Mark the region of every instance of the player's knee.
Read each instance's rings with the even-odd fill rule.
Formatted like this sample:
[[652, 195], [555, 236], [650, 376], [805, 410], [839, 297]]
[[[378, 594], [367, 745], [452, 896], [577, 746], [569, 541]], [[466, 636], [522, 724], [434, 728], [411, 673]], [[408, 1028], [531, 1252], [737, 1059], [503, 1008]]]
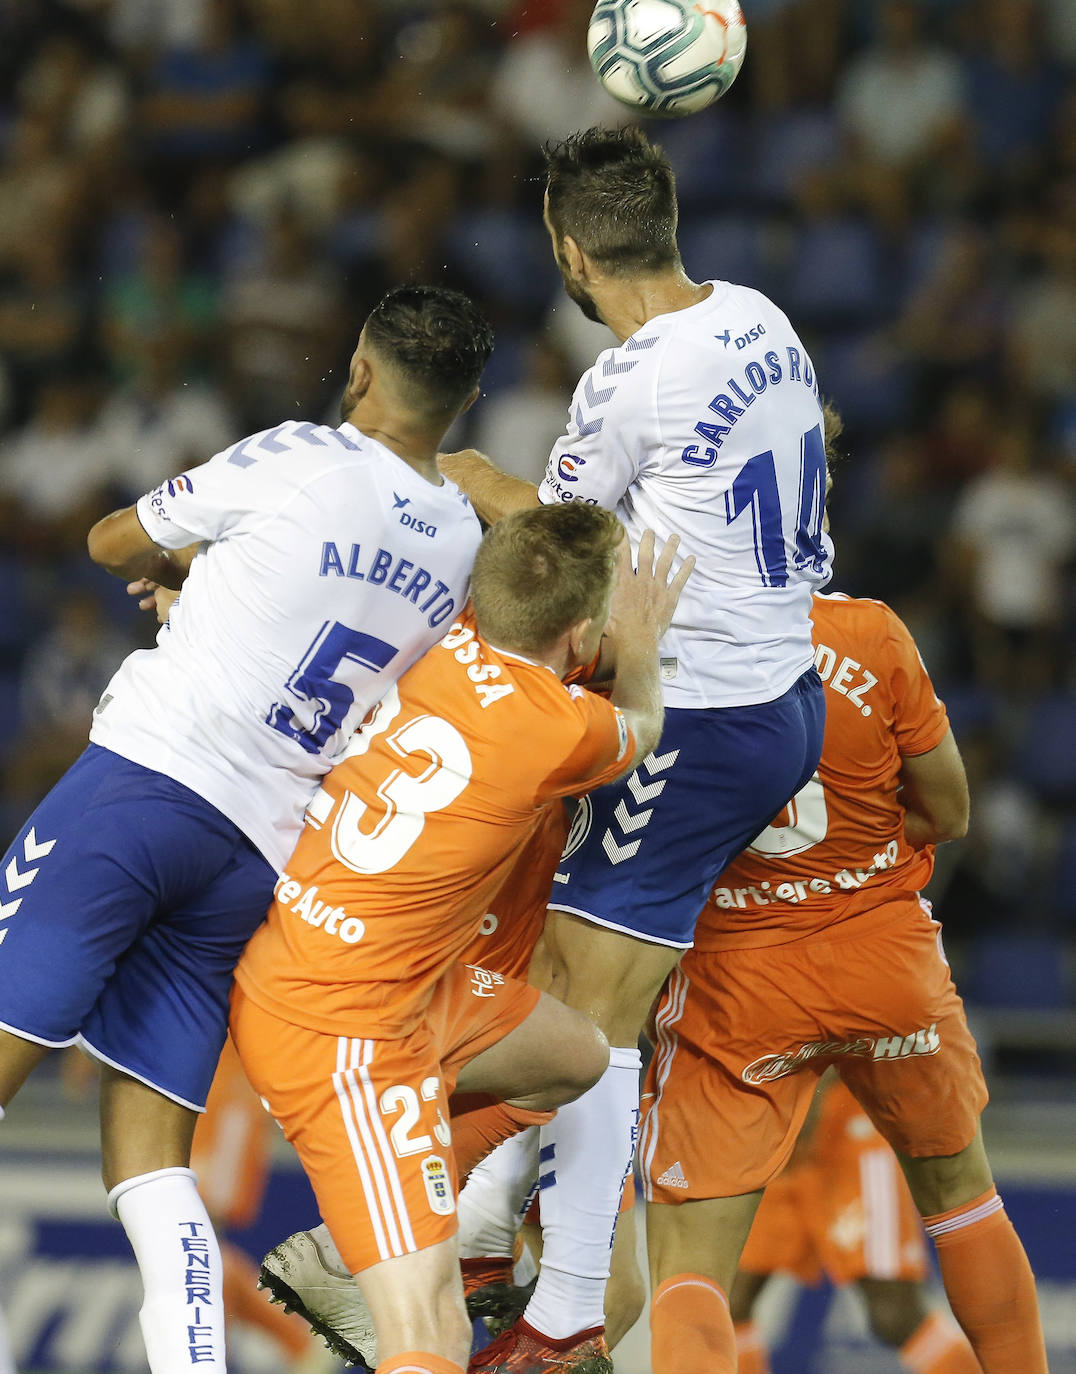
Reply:
[[547, 1109], [558, 1107], [575, 1100], [597, 1083], [609, 1066], [609, 1043], [601, 1029], [589, 1017], [565, 1007], [555, 1046], [556, 1061], [551, 1066], [549, 1086], [541, 1096], [540, 1107]]

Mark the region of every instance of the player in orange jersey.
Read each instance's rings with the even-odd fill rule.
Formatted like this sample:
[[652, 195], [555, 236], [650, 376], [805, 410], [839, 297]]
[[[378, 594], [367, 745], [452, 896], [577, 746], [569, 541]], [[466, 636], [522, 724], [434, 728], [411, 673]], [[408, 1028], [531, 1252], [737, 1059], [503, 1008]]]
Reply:
[[978, 1374], [980, 1367], [964, 1337], [947, 1316], [930, 1310], [924, 1283], [929, 1267], [922, 1224], [894, 1154], [832, 1069], [820, 1081], [807, 1121], [787, 1170], [767, 1187], [744, 1249], [730, 1299], [738, 1352], [738, 1374], [771, 1374], [764, 1335], [751, 1319], [755, 1302], [773, 1274], [784, 1271], [805, 1284], [816, 1285], [824, 1274], [834, 1285], [855, 1284], [863, 1301], [872, 1333], [884, 1344], [898, 1349], [903, 1365], [912, 1371], [935, 1368], [943, 1357], [954, 1374]]
[[[975, 1047], [940, 945], [940, 928], [917, 893], [931, 876], [934, 844], [965, 833], [968, 803], [963, 767], [947, 719], [906, 628], [885, 604], [817, 595], [813, 612], [816, 661], [828, 693], [825, 741], [818, 773], [719, 879], [697, 929], [696, 943], [669, 980], [656, 1016], [658, 1044], [647, 1082], [640, 1149], [648, 1208], [653, 1374], [732, 1374], [737, 1360], [727, 1295], [762, 1191], [787, 1165], [821, 1073], [832, 1064], [900, 1159], [914, 1200], [935, 1243], [947, 1297], [986, 1374], [1042, 1374], [1047, 1369], [1033, 1274], [994, 1186], [978, 1123], [987, 1093]], [[917, 1366], [931, 1374], [962, 1367], [959, 1353]]]
[[[266, 923], [249, 943], [238, 970], [230, 1024], [245, 1070], [300, 1154], [326, 1222], [373, 1315], [379, 1350], [378, 1374], [462, 1374], [471, 1343], [456, 1254], [455, 1183], [446, 1098], [454, 1087], [508, 1097], [520, 1109], [544, 1110], [576, 1097], [605, 1071], [609, 1045], [589, 1019], [522, 983], [456, 961], [479, 928], [488, 904], [548, 806], [621, 775], [656, 744], [663, 720], [656, 646], [692, 566], [689, 559], [670, 581], [675, 540], [655, 560], [652, 534], [641, 545], [638, 574], [627, 565], [621, 526], [608, 512], [581, 504], [528, 510], [498, 524], [486, 535], [475, 562], [472, 586], [474, 623], [460, 622], [380, 703], [316, 795]], [[609, 702], [560, 680], [596, 655], [603, 632], [615, 674]]]

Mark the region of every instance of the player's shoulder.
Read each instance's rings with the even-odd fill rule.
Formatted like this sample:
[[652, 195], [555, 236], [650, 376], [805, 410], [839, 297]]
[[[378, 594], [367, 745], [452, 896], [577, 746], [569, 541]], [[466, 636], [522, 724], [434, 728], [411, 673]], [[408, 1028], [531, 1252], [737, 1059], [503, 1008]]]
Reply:
[[914, 643], [910, 632], [896, 612], [883, 600], [851, 596], [838, 592], [817, 592], [813, 595], [811, 615], [816, 640], [827, 633], [848, 639], [864, 650], [868, 649], [883, 650]]

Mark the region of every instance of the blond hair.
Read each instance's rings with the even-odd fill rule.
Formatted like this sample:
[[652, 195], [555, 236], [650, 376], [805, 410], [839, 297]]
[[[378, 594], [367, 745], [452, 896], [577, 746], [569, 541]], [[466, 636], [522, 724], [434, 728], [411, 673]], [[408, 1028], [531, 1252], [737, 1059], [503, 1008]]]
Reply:
[[497, 646], [530, 656], [543, 654], [574, 624], [604, 615], [607, 597], [615, 574], [618, 548], [625, 531], [613, 512], [581, 502], [533, 507], [513, 514], [492, 525], [479, 547], [472, 574], [471, 592], [479, 635]]

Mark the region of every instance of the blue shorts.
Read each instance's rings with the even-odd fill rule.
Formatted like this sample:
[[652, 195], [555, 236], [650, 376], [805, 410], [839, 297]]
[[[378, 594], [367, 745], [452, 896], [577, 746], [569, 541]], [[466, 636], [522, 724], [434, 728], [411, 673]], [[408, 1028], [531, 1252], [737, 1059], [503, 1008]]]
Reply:
[[96, 1056], [196, 1111], [203, 1108], [226, 1032], [232, 972], [245, 944], [267, 912], [276, 880], [276, 872], [239, 829], [218, 810], [184, 785], [92, 744], [35, 810], [0, 865], [0, 1027], [24, 1038], [55, 1047], [79, 1041]]
[[599, 789], [581, 800], [555, 880], [550, 906], [654, 943], [686, 948], [692, 944], [696, 920], [718, 875], [764, 828], [813, 774], [820, 758], [825, 714], [822, 682], [812, 667], [781, 697], [768, 703], [733, 708], [667, 709], [661, 744], [625, 779]]

